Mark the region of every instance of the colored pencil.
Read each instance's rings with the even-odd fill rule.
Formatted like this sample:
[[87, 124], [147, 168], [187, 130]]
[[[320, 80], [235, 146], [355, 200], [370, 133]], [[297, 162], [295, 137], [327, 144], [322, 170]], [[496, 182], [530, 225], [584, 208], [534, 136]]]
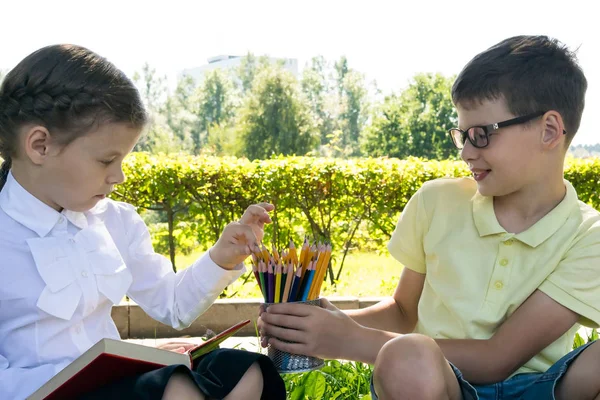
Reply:
[[288, 301], [291, 302], [295, 302], [297, 298], [298, 290], [301, 278], [301, 268], [297, 268], [296, 273], [294, 277], [289, 297]]
[[331, 245], [313, 242], [311, 244], [306, 236], [299, 255], [293, 241], [290, 238], [289, 247], [279, 250], [273, 245], [271, 253], [264, 244], [251, 255], [252, 271], [265, 302], [272, 303], [279, 303], [312, 300], [319, 298], [321, 288], [326, 276], [331, 256]]
[[286, 280], [283, 294], [282, 298], [282, 302], [288, 302], [290, 292], [291, 284], [294, 278], [294, 272], [293, 265], [291, 261], [288, 261]]
[[274, 295], [274, 274], [272, 265], [269, 261], [267, 269], [268, 283], [267, 282], [268, 290], [268, 301], [269, 303], [273, 303]]
[[313, 279], [314, 279], [315, 267], [316, 262], [314, 260], [309, 266], [308, 270], [307, 270], [305, 282], [300, 299], [300, 301], [307, 301], [308, 299], [308, 295], [310, 291]]
[[261, 260], [259, 263], [259, 275], [261, 287], [261, 291], [263, 295], [263, 297], [266, 303], [268, 300], [268, 295], [266, 282], [265, 277], [266, 266], [265, 266], [263, 261]]
[[281, 267], [281, 263], [278, 263], [275, 268], [275, 278], [274, 303], [278, 303], [280, 302], [281, 294], [281, 280], [282, 274]]

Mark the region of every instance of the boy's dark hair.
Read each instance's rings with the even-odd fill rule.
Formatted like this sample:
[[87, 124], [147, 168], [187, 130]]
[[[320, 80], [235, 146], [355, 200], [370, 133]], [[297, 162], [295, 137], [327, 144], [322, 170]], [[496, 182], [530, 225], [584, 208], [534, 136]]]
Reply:
[[584, 107], [584, 99], [587, 88], [587, 81], [574, 53], [557, 40], [544, 36], [516, 36], [504, 40], [474, 57], [462, 70], [452, 86], [452, 98], [455, 105], [467, 106], [471, 102], [504, 98], [510, 112], [516, 116], [522, 116], [541, 111], [555, 110], [561, 114], [567, 134], [567, 143], [570, 143], [579, 127]]
[[0, 172], [0, 189], [4, 186], [13, 158], [17, 152], [18, 134], [22, 127], [28, 124], [38, 124], [46, 127], [61, 144], [66, 145], [93, 128], [106, 123], [126, 123], [136, 128], [142, 128], [146, 123], [148, 117], [137, 89], [127, 76], [106, 59], [83, 47], [72, 45], [54, 45], [39, 49], [25, 58], [6, 75], [0, 87], [0, 155], [4, 160]]

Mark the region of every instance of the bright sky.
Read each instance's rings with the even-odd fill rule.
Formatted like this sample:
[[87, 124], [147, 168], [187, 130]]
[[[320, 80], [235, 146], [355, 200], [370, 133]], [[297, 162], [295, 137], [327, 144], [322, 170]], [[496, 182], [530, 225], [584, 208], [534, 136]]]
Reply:
[[416, 72], [440, 72], [448, 75], [456, 73], [477, 53], [507, 37], [520, 34], [544, 34], [555, 37], [573, 48], [579, 47], [579, 59], [589, 83], [581, 129], [574, 139], [574, 144], [588, 144], [600, 142], [592, 115], [600, 111], [600, 27], [596, 12], [592, 12], [592, 1], [584, 0], [509, 0], [490, 2], [479, 0], [362, 1], [306, 0], [301, 1], [261, 0], [158, 1], [151, 7], [148, 1], [120, 0], [106, 0], [89, 2], [60, 0], [48, 1], [5, 1], [0, 8], [3, 17], [0, 26], [0, 69], [10, 69], [29, 53], [44, 45], [69, 42], [85, 46], [107, 57], [130, 76], [146, 62], [172, 79], [181, 70], [206, 64], [206, 58], [222, 54], [243, 55], [250, 51], [257, 55], [297, 58], [301, 68], [313, 56], [322, 55], [330, 61], [346, 54], [351, 67], [366, 74], [368, 80], [375, 80], [384, 93], [403, 88]]

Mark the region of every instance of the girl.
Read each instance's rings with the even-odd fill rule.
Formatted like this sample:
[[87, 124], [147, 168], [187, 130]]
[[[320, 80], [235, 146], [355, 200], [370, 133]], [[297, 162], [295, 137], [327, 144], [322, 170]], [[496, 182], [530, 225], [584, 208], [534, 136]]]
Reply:
[[[130, 80], [110, 62], [85, 48], [69, 45], [57, 45], [43, 48], [29, 55], [6, 76], [0, 89], [0, 155], [4, 159], [0, 176], [0, 399], [23, 399], [102, 338], [119, 338], [118, 333], [110, 315], [111, 307], [127, 294], [155, 319], [178, 329], [186, 328], [211, 305], [224, 288], [244, 273], [243, 261], [262, 238], [264, 223], [271, 222], [268, 213], [274, 207], [266, 203], [250, 206], [240, 221], [228, 225], [215, 245], [189, 268], [175, 274], [167, 260], [153, 251], [147, 227], [132, 206], [105, 198], [123, 180], [122, 161], [135, 145], [148, 119], [139, 94]], [[181, 365], [168, 367], [118, 382], [88, 394], [87, 398], [159, 399], [250, 398], [285, 399], [285, 388], [269, 359], [263, 355], [223, 348], [204, 357], [194, 372]], [[183, 350], [187, 345], [177, 343], [164, 347], [173, 350]]]

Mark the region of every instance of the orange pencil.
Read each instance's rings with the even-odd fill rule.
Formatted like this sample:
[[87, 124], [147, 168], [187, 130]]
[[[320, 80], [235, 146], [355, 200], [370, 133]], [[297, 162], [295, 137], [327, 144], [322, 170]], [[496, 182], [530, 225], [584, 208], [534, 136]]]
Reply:
[[325, 277], [331, 256], [332, 248], [330, 244], [326, 246], [326, 249], [324, 253], [324, 258], [322, 262], [321, 269], [321, 273], [318, 278], [317, 285], [316, 289], [313, 295], [315, 299], [319, 297], [322, 285], [325, 278]]
[[278, 263], [280, 259], [279, 253], [278, 252], [275, 246], [276, 245], [272, 245], [272, 252], [275, 263]]
[[289, 249], [289, 255], [293, 263], [296, 265], [298, 264], [298, 260], [297, 253], [295, 245], [291, 239], [290, 238]]
[[269, 253], [266, 247], [262, 243], [262, 258], [267, 265], [270, 259]]
[[301, 250], [300, 262], [301, 270], [301, 276], [303, 277], [307, 267], [310, 260], [310, 250], [308, 242], [308, 241], [305, 237], [305, 240]]
[[322, 269], [322, 265], [324, 260], [324, 252], [326, 248], [324, 245], [319, 245], [317, 255], [316, 254], [317, 259], [315, 269], [315, 275], [313, 279], [311, 288], [308, 295], [308, 299], [311, 300], [314, 298], [318, 285], [319, 280], [321, 276]]

